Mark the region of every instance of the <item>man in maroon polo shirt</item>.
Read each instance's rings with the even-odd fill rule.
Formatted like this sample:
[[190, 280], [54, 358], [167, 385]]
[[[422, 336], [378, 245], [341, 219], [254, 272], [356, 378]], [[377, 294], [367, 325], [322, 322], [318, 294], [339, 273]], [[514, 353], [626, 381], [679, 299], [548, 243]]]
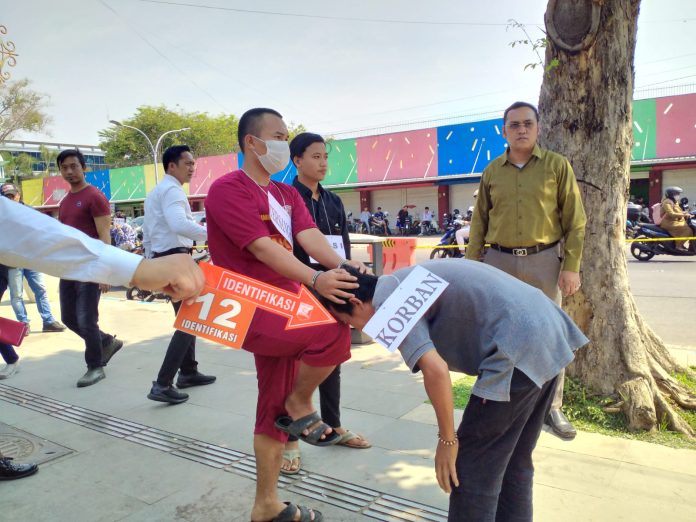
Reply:
[[[106, 377], [103, 368], [109, 360], [122, 346], [123, 342], [100, 330], [98, 324], [98, 306], [101, 293], [110, 290], [108, 285], [60, 279], [59, 287], [62, 322], [85, 341], [85, 358], [88, 370], [77, 382], [77, 387], [87, 387]], [[59, 207], [59, 221], [73, 227], [96, 239], [110, 245], [111, 212], [108, 200], [100, 190], [86, 182], [84, 171], [86, 165], [84, 157], [78, 149], [66, 149], [57, 156], [57, 164], [62, 176], [70, 185], [70, 191], [62, 200]]]
[[[227, 174], [213, 183], [205, 202], [210, 253], [214, 264], [294, 292], [299, 291], [301, 282], [337, 303], [351, 296], [343, 290], [355, 287], [355, 278], [340, 268], [348, 264], [365, 272], [366, 267], [361, 263], [340, 258], [315, 225], [299, 193], [291, 186], [271, 181], [271, 175], [285, 168], [290, 160], [287, 128], [280, 114], [274, 110], [258, 108], [247, 111], [239, 121], [238, 139], [245, 156], [243, 169]], [[295, 421], [315, 412], [311, 397], [318, 385], [333, 371], [334, 367], [350, 358], [350, 333], [348, 325], [337, 323], [285, 331], [286, 318], [257, 308], [243, 347], [255, 356], [259, 391], [254, 438], [257, 474], [256, 498], [251, 514], [252, 521], [270, 520], [275, 518], [321, 520], [320, 512], [281, 502], [277, 494], [277, 483], [281, 465], [281, 456], [288, 434], [277, 427], [276, 419], [285, 415]], [[341, 438], [320, 420], [307, 426], [300, 438], [306, 441], [314, 434], [314, 443], [325, 445], [337, 442]], [[314, 270], [295, 258], [292, 249], [295, 241], [323, 266], [337, 268], [326, 272]]]

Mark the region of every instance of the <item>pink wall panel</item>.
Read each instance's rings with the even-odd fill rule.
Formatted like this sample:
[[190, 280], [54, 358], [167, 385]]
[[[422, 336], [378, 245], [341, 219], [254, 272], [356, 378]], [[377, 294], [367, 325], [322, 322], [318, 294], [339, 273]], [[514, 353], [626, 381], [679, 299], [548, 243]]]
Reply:
[[412, 179], [436, 177], [438, 173], [437, 152], [437, 132], [435, 128], [366, 137], [357, 139], [358, 173], [359, 181], [395, 181], [401, 179]]
[[656, 100], [656, 150], [658, 158], [693, 156], [696, 152], [696, 94], [658, 98]]
[[208, 157], [198, 158], [196, 162], [195, 172], [190, 183], [190, 195], [203, 195], [207, 194], [211, 183], [223, 175], [239, 168], [236, 154], [230, 154], [228, 155], [212, 156]]
[[43, 179], [43, 193], [44, 205], [58, 205], [62, 199], [70, 189], [70, 185], [60, 176], [51, 176]]

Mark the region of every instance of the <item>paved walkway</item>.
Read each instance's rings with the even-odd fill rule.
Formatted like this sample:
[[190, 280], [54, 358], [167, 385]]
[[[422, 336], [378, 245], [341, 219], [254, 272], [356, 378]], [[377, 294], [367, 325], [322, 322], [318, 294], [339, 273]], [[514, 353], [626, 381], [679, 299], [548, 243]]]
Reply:
[[[0, 384], [0, 421], [72, 449], [72, 453], [44, 464], [34, 478], [0, 484], [2, 521], [216, 521], [247, 520], [254, 491], [251, 429], [256, 397], [256, 380], [251, 356], [200, 341], [198, 354], [201, 370], [218, 375], [215, 385], [190, 390], [191, 399], [183, 405], [167, 407], [144, 398], [161, 362], [173, 319], [170, 306], [163, 303], [143, 304], [105, 297], [101, 309], [103, 330], [118, 333], [127, 343], [106, 369], [107, 379], [89, 388], [77, 389], [74, 384], [84, 370], [82, 342], [72, 333], [30, 335], [21, 349], [22, 365], [20, 374]], [[329, 520], [441, 520], [448, 499], [437, 487], [432, 467], [437, 428], [419, 376], [412, 376], [399, 358], [376, 345], [354, 346], [353, 357], [343, 370], [343, 425], [368, 436], [375, 446], [368, 450], [303, 447], [303, 466], [308, 473], [284, 485], [283, 498], [320, 507]], [[687, 521], [696, 520], [696, 452], [584, 433], [568, 444], [544, 432], [535, 455], [536, 473], [535, 500], [536, 520], [593, 521]], [[0, 308], [0, 316], [12, 314], [6, 302]]]

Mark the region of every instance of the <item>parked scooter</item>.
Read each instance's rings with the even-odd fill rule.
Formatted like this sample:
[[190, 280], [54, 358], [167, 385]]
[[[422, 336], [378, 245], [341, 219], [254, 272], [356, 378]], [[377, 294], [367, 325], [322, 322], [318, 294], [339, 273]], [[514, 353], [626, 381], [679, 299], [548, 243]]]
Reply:
[[457, 248], [456, 232], [464, 225], [464, 222], [458, 214], [457, 218], [447, 227], [445, 232], [437, 246], [433, 250], [430, 255], [430, 259], [453, 258], [459, 258], [463, 257], [459, 248]]

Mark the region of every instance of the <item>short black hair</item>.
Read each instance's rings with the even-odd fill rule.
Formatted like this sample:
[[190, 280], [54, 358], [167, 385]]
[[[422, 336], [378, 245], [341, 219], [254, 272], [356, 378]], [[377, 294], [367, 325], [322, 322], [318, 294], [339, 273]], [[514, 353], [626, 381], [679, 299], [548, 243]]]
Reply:
[[532, 104], [528, 102], [521, 101], [517, 101], [508, 107], [504, 112], [504, 123], [506, 123], [508, 113], [512, 110], [523, 108], [530, 108], [534, 112], [537, 123], [539, 120], [539, 116], [538, 109]]
[[[342, 289], [344, 291], [351, 294], [363, 303], [371, 302], [374, 296], [376, 285], [379, 277], [373, 275], [360, 273], [356, 268], [348, 266], [343, 269], [357, 278], [358, 288], [350, 289]], [[320, 302], [327, 310], [352, 315], [354, 305], [348, 301], [341, 304], [332, 301], [314, 292]]]
[[186, 145], [175, 145], [171, 146], [165, 150], [162, 156], [162, 161], [165, 172], [167, 172], [168, 166], [171, 162], [177, 164], [181, 157], [183, 153], [187, 152], [191, 153], [190, 147]]
[[244, 152], [244, 139], [246, 135], [250, 134], [258, 137], [261, 120], [265, 114], [272, 114], [282, 119], [282, 115], [278, 112], [269, 108], [253, 108], [245, 112], [239, 120], [238, 129], [238, 141], [241, 151]]
[[309, 146], [315, 143], [326, 143], [323, 137], [317, 134], [308, 132], [304, 132], [295, 136], [289, 144], [291, 160], [294, 162], [294, 157], [301, 157]]
[[86, 168], [86, 161], [84, 156], [79, 149], [75, 148], [73, 149], [68, 149], [61, 151], [58, 155], [56, 159], [56, 164], [60, 169], [62, 162], [71, 157], [76, 157], [84, 171]]

